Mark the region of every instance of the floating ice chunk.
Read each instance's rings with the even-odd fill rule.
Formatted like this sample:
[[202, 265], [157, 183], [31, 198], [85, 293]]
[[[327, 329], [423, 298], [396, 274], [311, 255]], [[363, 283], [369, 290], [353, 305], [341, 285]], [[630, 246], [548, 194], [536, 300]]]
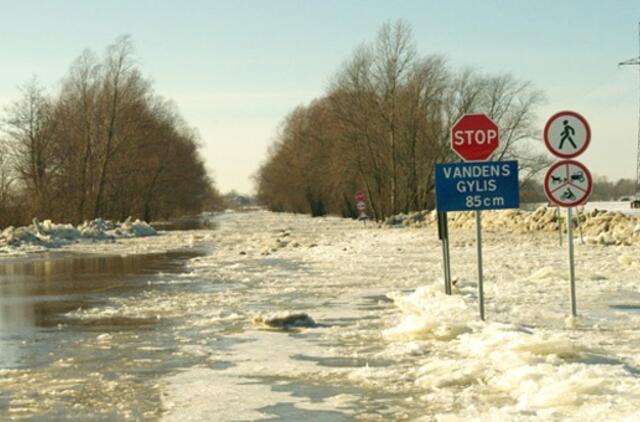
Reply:
[[551, 267], [543, 267], [531, 274], [528, 278], [529, 281], [544, 281], [561, 278], [563, 277], [557, 273], [558, 272]]
[[388, 295], [394, 302], [397, 307], [405, 314], [398, 325], [384, 331], [383, 335], [391, 339], [401, 340], [432, 339], [446, 341], [452, 340], [464, 333], [471, 331], [468, 322], [476, 320], [468, 306], [460, 296], [454, 295], [445, 295], [438, 286], [431, 285], [418, 287], [412, 294], [406, 296], [396, 293], [392, 293]]
[[564, 324], [566, 328], [571, 329], [576, 329], [584, 326], [584, 322], [583, 319], [578, 316], [574, 316], [570, 315], [564, 320]]
[[112, 335], [108, 333], [105, 333], [98, 335], [96, 338], [97, 341], [102, 343], [109, 342], [111, 341], [112, 337]]
[[416, 385], [425, 388], [465, 387], [474, 384], [480, 383], [485, 373], [485, 369], [483, 365], [480, 361], [471, 361], [461, 366], [459, 361], [451, 359], [439, 359], [422, 366], [418, 372], [419, 376], [416, 380]]

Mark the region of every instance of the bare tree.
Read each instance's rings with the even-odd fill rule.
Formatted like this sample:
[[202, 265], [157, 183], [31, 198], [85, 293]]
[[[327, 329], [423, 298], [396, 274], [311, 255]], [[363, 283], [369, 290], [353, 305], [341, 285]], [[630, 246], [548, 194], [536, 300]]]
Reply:
[[[73, 146], [74, 150], [70, 156], [74, 158], [72, 165], [75, 167], [75, 171], [71, 172], [70, 176], [78, 185], [76, 189], [77, 196], [76, 219], [83, 220], [87, 215], [87, 203], [94, 195], [93, 189], [95, 176], [92, 170], [95, 164], [96, 156], [95, 152], [98, 133], [98, 125], [97, 100], [100, 89], [100, 77], [101, 67], [95, 55], [90, 50], [85, 50], [75, 61], [72, 65], [69, 74], [64, 83], [57, 109], [61, 125], [66, 134], [68, 144]], [[69, 179], [68, 183], [75, 183]]]
[[120, 125], [121, 117], [125, 107], [125, 101], [135, 99], [135, 95], [142, 95], [138, 91], [140, 78], [133, 68], [132, 43], [129, 36], [122, 36], [113, 44], [109, 46], [104, 71], [101, 90], [101, 99], [103, 109], [102, 118], [103, 129], [100, 138], [101, 153], [99, 157], [99, 168], [94, 210], [94, 218], [101, 214], [106, 184], [109, 174], [109, 167], [118, 142], [123, 142], [123, 131]]
[[0, 163], [0, 199], [10, 198], [11, 210], [3, 201], [0, 225], [16, 221], [15, 215], [24, 223], [34, 216], [77, 222], [89, 217], [122, 218], [133, 216], [147, 219], [171, 217], [186, 213], [196, 213], [222, 202], [200, 156], [200, 144], [197, 134], [184, 122], [170, 102], [155, 95], [148, 80], [143, 77], [133, 60], [131, 39], [125, 36], [118, 39], [100, 60], [87, 50], [73, 63], [58, 95], [51, 97], [44, 96], [44, 91], [35, 81], [22, 88], [22, 98], [9, 107], [3, 120], [4, 139], [10, 151], [10, 172], [4, 154]]
[[[409, 26], [401, 22], [384, 24], [373, 43], [361, 45], [337, 72], [326, 95], [313, 101], [308, 107], [300, 107], [285, 120], [270, 155], [256, 177], [261, 200], [273, 209], [316, 214], [324, 211], [355, 216], [352, 195], [355, 190], [366, 189], [371, 211], [375, 219], [382, 219], [391, 214], [433, 207], [434, 164], [459, 159], [450, 149], [450, 127], [465, 113], [482, 112], [493, 118], [501, 128], [503, 144], [499, 153], [500, 158], [519, 157], [529, 177], [541, 168], [541, 159], [527, 148], [527, 142], [538, 136], [533, 129], [534, 109], [543, 97], [527, 83], [518, 81], [509, 75], [484, 76], [470, 69], [452, 73], [441, 56], [418, 57]], [[306, 192], [306, 204], [298, 192]]]
[[5, 206], [9, 201], [12, 186], [15, 180], [9, 161], [9, 148], [5, 142], [0, 141], [0, 207]]
[[10, 105], [6, 111], [7, 116], [3, 121], [3, 130], [12, 155], [16, 174], [19, 179], [34, 195], [31, 211], [37, 215], [48, 209], [50, 198], [50, 186], [57, 170], [57, 162], [55, 162], [53, 151], [55, 147], [54, 140], [55, 123], [52, 119], [52, 109], [51, 100], [44, 95], [44, 90], [35, 79], [21, 87], [22, 97]]

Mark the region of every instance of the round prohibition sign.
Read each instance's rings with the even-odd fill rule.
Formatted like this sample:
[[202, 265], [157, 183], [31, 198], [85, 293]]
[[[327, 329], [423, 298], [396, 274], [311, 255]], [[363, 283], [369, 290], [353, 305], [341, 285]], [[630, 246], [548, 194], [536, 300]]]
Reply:
[[583, 153], [589, 145], [591, 137], [591, 133], [589, 125], [583, 116], [573, 111], [562, 111], [555, 114], [548, 119], [544, 129], [544, 141], [547, 148], [551, 153], [558, 157], [567, 159], [576, 157]]
[[572, 160], [564, 160], [554, 164], [547, 172], [545, 177], [544, 184], [545, 194], [550, 201], [564, 207], [573, 207], [585, 203], [588, 199], [592, 190], [592, 178], [590, 173], [586, 167], [582, 163]]

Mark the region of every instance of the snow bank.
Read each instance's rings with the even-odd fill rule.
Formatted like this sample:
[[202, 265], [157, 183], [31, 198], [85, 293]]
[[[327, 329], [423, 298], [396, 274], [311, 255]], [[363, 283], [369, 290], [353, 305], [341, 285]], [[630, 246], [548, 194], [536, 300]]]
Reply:
[[[628, 215], [618, 211], [611, 211], [595, 209], [579, 210], [572, 220], [577, 231], [581, 229], [587, 243], [607, 245], [628, 245], [640, 239], [640, 216]], [[484, 212], [482, 222], [484, 230], [515, 233], [536, 232], [550, 232], [557, 231], [559, 226], [558, 217], [563, 231], [566, 231], [566, 214], [562, 211], [559, 218], [556, 208], [539, 207], [534, 211], [513, 210], [495, 211]], [[385, 221], [384, 226], [389, 227], [425, 227], [437, 224], [437, 211], [421, 211], [416, 213], [400, 214], [390, 217]], [[450, 212], [448, 216], [449, 229], [466, 229], [470, 230], [475, 228], [475, 214], [470, 212]]]
[[[434, 285], [418, 287], [413, 293], [406, 295], [396, 293], [389, 295], [403, 315], [399, 324], [382, 332], [385, 339], [394, 342], [405, 342], [414, 345], [421, 341], [429, 342], [429, 351], [416, 364], [414, 384], [424, 391], [422, 398], [427, 403], [455, 408], [456, 402], [477, 402], [478, 395], [506, 399], [501, 407], [481, 410], [465, 406], [452, 412], [439, 413], [435, 420], [521, 420], [525, 416], [535, 416], [535, 420], [546, 417], [550, 420], [565, 420], [570, 416], [607, 414], [594, 403], [609, 403], [621, 413], [632, 411], [633, 405], [627, 404], [628, 398], [620, 397], [620, 391], [627, 391], [635, 397], [640, 390], [640, 383], [635, 372], [613, 356], [608, 356], [594, 344], [590, 348], [578, 338], [544, 328], [497, 322], [480, 322], [471, 318], [474, 312], [460, 295], [446, 296]], [[395, 344], [392, 350], [403, 350]]]
[[451, 340], [472, 330], [467, 322], [475, 320], [475, 316], [460, 295], [447, 295], [443, 294], [439, 285], [420, 286], [410, 295], [404, 296], [400, 293], [394, 292], [387, 295], [405, 315], [400, 324], [383, 332], [384, 336], [391, 339], [423, 339]]
[[39, 251], [85, 241], [110, 241], [120, 238], [151, 236], [156, 234], [156, 230], [144, 221], [128, 219], [123, 222], [116, 222], [100, 219], [91, 220], [77, 226], [69, 224], [57, 224], [47, 220], [41, 222], [34, 218], [32, 225], [16, 228], [11, 226], [0, 232], [0, 254], [7, 254]]

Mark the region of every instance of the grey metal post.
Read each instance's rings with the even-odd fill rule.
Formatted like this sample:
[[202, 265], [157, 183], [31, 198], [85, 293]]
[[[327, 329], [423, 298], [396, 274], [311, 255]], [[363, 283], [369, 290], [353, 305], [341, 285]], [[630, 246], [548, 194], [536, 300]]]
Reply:
[[584, 244], [584, 240], [583, 233], [582, 223], [580, 220], [580, 209], [578, 208], [576, 208], [576, 212], [577, 224], [579, 231], [580, 236], [580, 240], [581, 244]]
[[445, 294], [450, 295], [452, 294], [451, 283], [450, 268], [449, 251], [448, 242], [447, 238], [442, 240], [443, 256], [444, 275], [445, 281]]
[[560, 207], [558, 206], [556, 206], [556, 211], [558, 223], [559, 239], [559, 246], [562, 247], [562, 239], [563, 235], [562, 233], [561, 216]]
[[443, 256], [443, 264], [445, 287], [445, 294], [450, 295], [452, 294], [451, 280], [450, 265], [450, 259], [448, 237], [448, 231], [447, 212], [438, 212], [438, 229], [439, 237], [442, 242]]
[[482, 246], [481, 223], [481, 212], [476, 210], [476, 230], [477, 252], [478, 279], [478, 290], [479, 306], [480, 316], [481, 320], [485, 321], [484, 303], [483, 280], [482, 253]]
[[568, 206], [567, 211], [568, 242], [569, 258], [569, 266], [570, 286], [571, 308], [571, 313], [573, 317], [577, 316], [576, 296], [575, 287], [574, 253], [573, 235], [572, 208]]

